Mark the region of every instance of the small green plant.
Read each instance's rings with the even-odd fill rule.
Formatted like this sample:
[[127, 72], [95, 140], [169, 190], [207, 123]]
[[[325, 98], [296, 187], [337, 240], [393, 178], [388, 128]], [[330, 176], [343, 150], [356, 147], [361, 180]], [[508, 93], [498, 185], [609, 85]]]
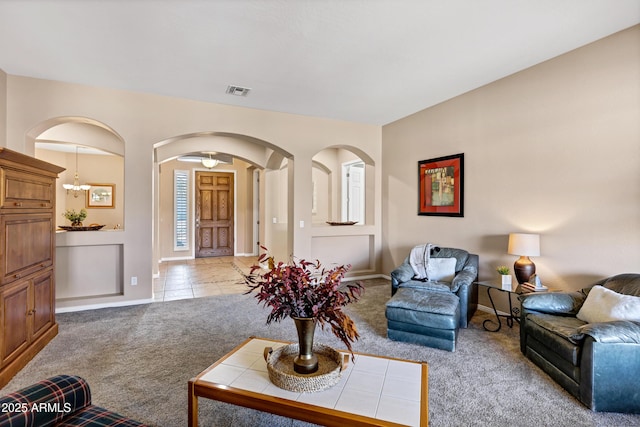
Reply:
[[503, 275], [507, 275], [510, 273], [510, 269], [508, 267], [504, 266], [498, 266], [497, 269], [496, 269], [499, 274]]
[[82, 222], [87, 216], [87, 211], [84, 209], [82, 209], [78, 212], [75, 211], [75, 209], [68, 209], [62, 214], [67, 220], [71, 221], [72, 225], [76, 225]]

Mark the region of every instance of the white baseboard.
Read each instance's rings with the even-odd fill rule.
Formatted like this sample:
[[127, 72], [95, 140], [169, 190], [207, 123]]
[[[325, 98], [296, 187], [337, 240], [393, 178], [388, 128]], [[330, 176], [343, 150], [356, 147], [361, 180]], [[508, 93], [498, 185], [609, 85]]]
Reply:
[[136, 305], [148, 304], [154, 302], [153, 298], [149, 298], [149, 299], [122, 301], [110, 303], [103, 303], [83, 305], [79, 306], [67, 307], [56, 308], [56, 314], [61, 313], [73, 312], [91, 310], [105, 308], [120, 307]]
[[359, 275], [347, 277], [343, 278], [343, 281], [351, 281], [364, 280], [371, 279], [384, 278], [384, 276], [380, 274], [371, 274], [369, 275]]
[[[184, 256], [182, 257], [164, 257], [159, 260], [158, 263], [173, 261], [178, 261], [193, 260], [197, 258], [193, 256]], [[237, 257], [248, 257], [257, 256], [257, 254], [251, 253], [236, 253], [232, 256]]]
[[[489, 313], [495, 315], [493, 308], [478, 304], [478, 310]], [[508, 316], [509, 314], [505, 312], [498, 310], [498, 314]]]
[[185, 256], [183, 257], [164, 257], [159, 260], [159, 263], [173, 261], [177, 261], [192, 260], [195, 258], [192, 256]]

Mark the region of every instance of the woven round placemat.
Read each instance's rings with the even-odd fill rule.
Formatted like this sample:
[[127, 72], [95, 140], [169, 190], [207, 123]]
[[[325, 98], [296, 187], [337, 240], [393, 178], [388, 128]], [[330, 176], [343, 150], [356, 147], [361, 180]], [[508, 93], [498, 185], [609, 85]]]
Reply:
[[294, 358], [298, 355], [299, 349], [298, 344], [289, 344], [271, 351], [268, 346], [265, 350], [265, 358], [270, 379], [273, 384], [288, 391], [301, 392], [316, 392], [324, 390], [333, 386], [339, 382], [343, 370], [346, 365], [345, 358], [337, 351], [327, 346], [320, 344], [313, 344], [313, 351], [318, 359], [318, 370], [310, 374], [301, 374], [294, 371]]

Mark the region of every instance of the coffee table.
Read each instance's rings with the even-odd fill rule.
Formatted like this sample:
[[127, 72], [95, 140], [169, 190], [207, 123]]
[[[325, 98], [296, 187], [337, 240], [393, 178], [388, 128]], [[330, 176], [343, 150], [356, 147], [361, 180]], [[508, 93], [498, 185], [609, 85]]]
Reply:
[[290, 342], [251, 337], [189, 381], [188, 412], [188, 426], [194, 427], [198, 426], [198, 398], [203, 397], [327, 426], [428, 426], [428, 368], [427, 363], [356, 353], [354, 364], [350, 360], [338, 384], [326, 390], [313, 393], [299, 393], [281, 389], [270, 382], [264, 355], [265, 347], [277, 348]]

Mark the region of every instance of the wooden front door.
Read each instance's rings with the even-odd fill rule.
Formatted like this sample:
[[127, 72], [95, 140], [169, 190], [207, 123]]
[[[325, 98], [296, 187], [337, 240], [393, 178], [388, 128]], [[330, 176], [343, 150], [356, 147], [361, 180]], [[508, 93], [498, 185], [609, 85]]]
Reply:
[[234, 256], [234, 177], [233, 173], [211, 172], [196, 172], [196, 257]]

